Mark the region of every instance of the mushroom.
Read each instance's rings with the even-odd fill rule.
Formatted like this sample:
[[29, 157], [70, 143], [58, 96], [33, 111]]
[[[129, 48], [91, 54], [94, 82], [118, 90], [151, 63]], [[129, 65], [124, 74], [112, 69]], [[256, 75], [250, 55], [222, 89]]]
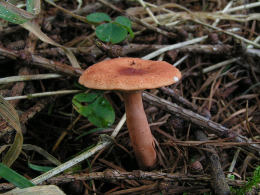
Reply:
[[132, 145], [138, 164], [140, 168], [150, 168], [154, 166], [156, 162], [156, 153], [153, 135], [151, 133], [150, 129], [143, 106], [142, 97], [142, 91], [146, 89], [151, 89], [173, 84], [181, 78], [181, 74], [179, 70], [170, 64], [164, 61], [159, 61], [145, 60], [138, 58], [131, 58], [124, 57], [120, 58], [116, 58], [100, 62], [91, 66], [85, 70], [79, 79], [79, 83], [89, 88], [104, 90], [117, 90], [122, 91], [124, 99], [128, 129]]

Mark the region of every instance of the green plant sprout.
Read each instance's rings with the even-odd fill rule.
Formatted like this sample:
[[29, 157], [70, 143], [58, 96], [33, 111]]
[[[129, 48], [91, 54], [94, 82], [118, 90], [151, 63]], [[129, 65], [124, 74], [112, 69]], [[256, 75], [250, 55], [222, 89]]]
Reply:
[[129, 34], [132, 39], [134, 36], [134, 32], [133, 34], [131, 22], [127, 17], [121, 16], [116, 17], [114, 21], [105, 13], [99, 12], [94, 12], [96, 13], [89, 14], [86, 18], [88, 22], [93, 24], [97, 26], [95, 32], [98, 39], [105, 42], [109, 42], [113, 44], [119, 43], [126, 39], [127, 35]]

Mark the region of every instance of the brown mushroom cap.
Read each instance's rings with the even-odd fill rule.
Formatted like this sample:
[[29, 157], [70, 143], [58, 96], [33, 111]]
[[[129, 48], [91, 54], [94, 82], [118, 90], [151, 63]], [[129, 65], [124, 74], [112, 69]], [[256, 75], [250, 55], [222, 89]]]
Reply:
[[79, 83], [89, 88], [105, 90], [126, 90], [124, 91], [150, 89], [170, 85], [176, 82], [181, 78], [181, 74], [179, 70], [170, 64], [164, 61], [159, 61], [145, 60], [138, 58], [133, 58], [123, 57], [103, 61], [93, 65], [84, 71], [79, 79]]

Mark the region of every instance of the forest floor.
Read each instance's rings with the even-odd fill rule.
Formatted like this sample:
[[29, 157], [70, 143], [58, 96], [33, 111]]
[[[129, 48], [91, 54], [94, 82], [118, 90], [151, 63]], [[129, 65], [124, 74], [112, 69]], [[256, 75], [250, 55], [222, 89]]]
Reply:
[[[154, 0], [147, 2], [140, 0], [119, 0], [51, 1], [41, 1], [41, 7], [34, 6], [41, 12], [35, 12], [33, 19], [29, 20], [30, 14], [24, 14], [29, 21], [20, 25], [1, 19], [0, 34], [0, 80], [1, 108], [0, 151], [3, 163], [36, 184], [51, 184], [59, 186], [66, 194], [225, 194], [259, 194], [260, 170], [260, 33], [260, 2], [241, 0], [234, 1], [220, 0], [209, 1], [189, 0]], [[123, 97], [120, 91], [109, 90], [100, 92], [82, 87], [78, 83], [78, 78], [87, 67], [106, 59], [126, 56], [154, 60], [163, 60], [177, 67], [182, 72], [182, 77], [176, 84], [143, 91], [143, 102], [148, 121], [154, 138], [157, 157], [156, 163], [152, 168], [144, 169], [139, 168], [130, 140], [124, 116], [125, 110]], [[96, 31], [101, 24], [115, 24], [117, 16], [126, 16], [132, 25], [119, 26], [119, 30], [108, 28], [103, 35]], [[14, 182], [0, 179], [0, 192], [5, 192], [14, 188]], [[96, 23], [86, 19], [89, 14], [104, 12], [102, 17], [109, 18]], [[83, 110], [93, 108], [91, 115]], [[83, 96], [92, 100], [79, 101]], [[97, 99], [102, 100], [106, 105], [97, 103]], [[108, 33], [115, 33], [107, 38]], [[23, 14], [20, 9], [16, 13]], [[124, 35], [119, 33], [121, 28]], [[2, 3], [9, 9], [9, 5]]]

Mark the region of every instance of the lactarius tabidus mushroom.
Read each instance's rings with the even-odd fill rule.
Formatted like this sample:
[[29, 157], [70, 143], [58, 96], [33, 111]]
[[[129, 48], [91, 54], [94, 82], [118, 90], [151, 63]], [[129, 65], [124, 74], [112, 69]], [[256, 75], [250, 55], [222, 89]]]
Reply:
[[84, 71], [82, 75], [79, 79], [79, 83], [89, 88], [104, 90], [120, 90], [123, 94], [127, 119], [127, 125], [132, 145], [138, 164], [142, 168], [150, 168], [154, 166], [156, 162], [156, 153], [153, 135], [151, 133], [149, 125], [144, 111], [142, 99], [142, 90], [156, 88], [173, 84], [181, 79], [181, 74], [179, 70], [170, 64], [164, 61], [158, 61], [144, 60], [137, 58], [130, 58], [125, 57], [121, 58], [117, 58], [103, 61], [93, 65]]

